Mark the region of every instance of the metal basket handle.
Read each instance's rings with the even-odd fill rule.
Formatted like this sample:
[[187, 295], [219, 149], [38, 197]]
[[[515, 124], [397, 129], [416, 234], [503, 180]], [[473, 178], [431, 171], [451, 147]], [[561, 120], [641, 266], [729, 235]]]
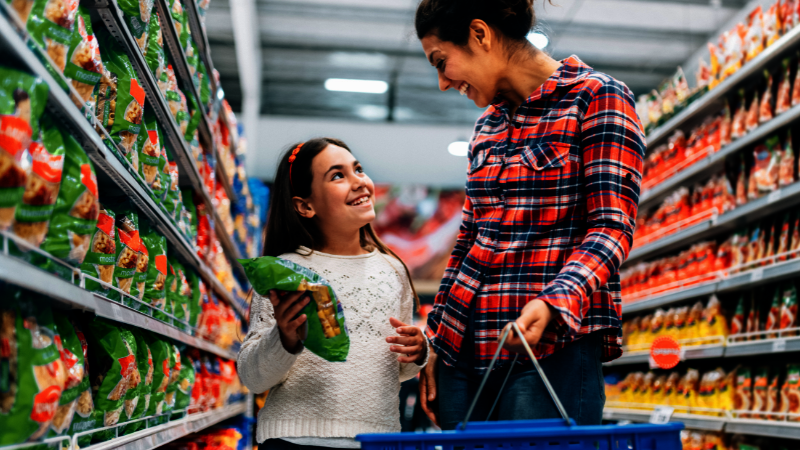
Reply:
[[[568, 427], [572, 425], [567, 413], [554, 390], [547, 377], [541, 368], [533, 352], [516, 322], [512, 321], [504, 327], [501, 339], [494, 356], [484, 376], [477, 392], [462, 424], [460, 429], [464, 430], [482, 392], [501, 351], [512, 329], [520, 336], [526, 351], [532, 361], [557, 409], [566, 423]], [[499, 398], [505, 385], [505, 381], [498, 394]], [[512, 365], [510, 370], [514, 369]]]

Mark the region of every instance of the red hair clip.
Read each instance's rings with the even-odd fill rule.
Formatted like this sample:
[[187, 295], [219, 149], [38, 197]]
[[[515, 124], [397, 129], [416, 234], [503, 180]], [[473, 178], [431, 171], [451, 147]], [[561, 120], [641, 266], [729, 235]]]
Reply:
[[294, 162], [296, 158], [296, 154], [297, 155], [304, 144], [302, 143], [301, 143], [293, 150], [288, 160], [290, 164]]

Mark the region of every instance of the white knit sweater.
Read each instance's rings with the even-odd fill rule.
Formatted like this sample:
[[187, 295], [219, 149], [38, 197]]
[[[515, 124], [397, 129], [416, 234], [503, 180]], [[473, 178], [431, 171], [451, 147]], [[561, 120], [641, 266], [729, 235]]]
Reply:
[[[397, 334], [388, 319], [392, 316], [410, 325], [414, 306], [410, 283], [401, 263], [392, 257], [375, 251], [365, 255], [341, 256], [309, 251], [301, 246], [297, 253], [283, 254], [281, 258], [297, 263], [319, 274], [330, 283], [342, 304], [350, 340], [350, 348], [346, 362], [330, 363], [305, 349], [295, 356], [287, 352], [281, 343], [270, 299], [255, 295], [251, 305], [250, 329], [238, 357], [238, 369], [241, 380], [252, 391], [259, 393], [270, 390], [266, 404], [258, 414], [257, 439], [259, 443], [272, 438], [312, 437], [325, 438], [351, 438], [362, 433], [396, 432], [400, 430], [398, 398], [400, 383], [415, 376], [422, 366], [398, 363], [396, 353], [391, 352], [384, 338]], [[328, 446], [346, 447], [351, 445], [334, 443], [342, 439], [329, 439]], [[325, 440], [321, 440], [315, 445], [325, 445]]]

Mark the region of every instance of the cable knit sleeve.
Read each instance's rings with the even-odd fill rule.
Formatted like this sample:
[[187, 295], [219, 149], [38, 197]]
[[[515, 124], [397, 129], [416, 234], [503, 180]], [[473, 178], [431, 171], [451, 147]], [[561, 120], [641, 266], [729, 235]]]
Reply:
[[256, 293], [253, 297], [251, 307], [250, 330], [245, 339], [238, 355], [238, 373], [245, 386], [255, 393], [261, 393], [285, 381], [291, 368], [298, 356], [287, 352], [280, 341], [279, 329], [275, 320], [272, 302]]

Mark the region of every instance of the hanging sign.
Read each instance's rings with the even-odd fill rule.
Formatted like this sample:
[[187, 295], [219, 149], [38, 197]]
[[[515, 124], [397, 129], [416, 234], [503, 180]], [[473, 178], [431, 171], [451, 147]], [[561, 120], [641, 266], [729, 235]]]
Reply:
[[651, 347], [650, 356], [651, 366], [663, 369], [672, 369], [680, 362], [682, 354], [680, 345], [675, 338], [668, 336], [662, 336], [655, 339]]

